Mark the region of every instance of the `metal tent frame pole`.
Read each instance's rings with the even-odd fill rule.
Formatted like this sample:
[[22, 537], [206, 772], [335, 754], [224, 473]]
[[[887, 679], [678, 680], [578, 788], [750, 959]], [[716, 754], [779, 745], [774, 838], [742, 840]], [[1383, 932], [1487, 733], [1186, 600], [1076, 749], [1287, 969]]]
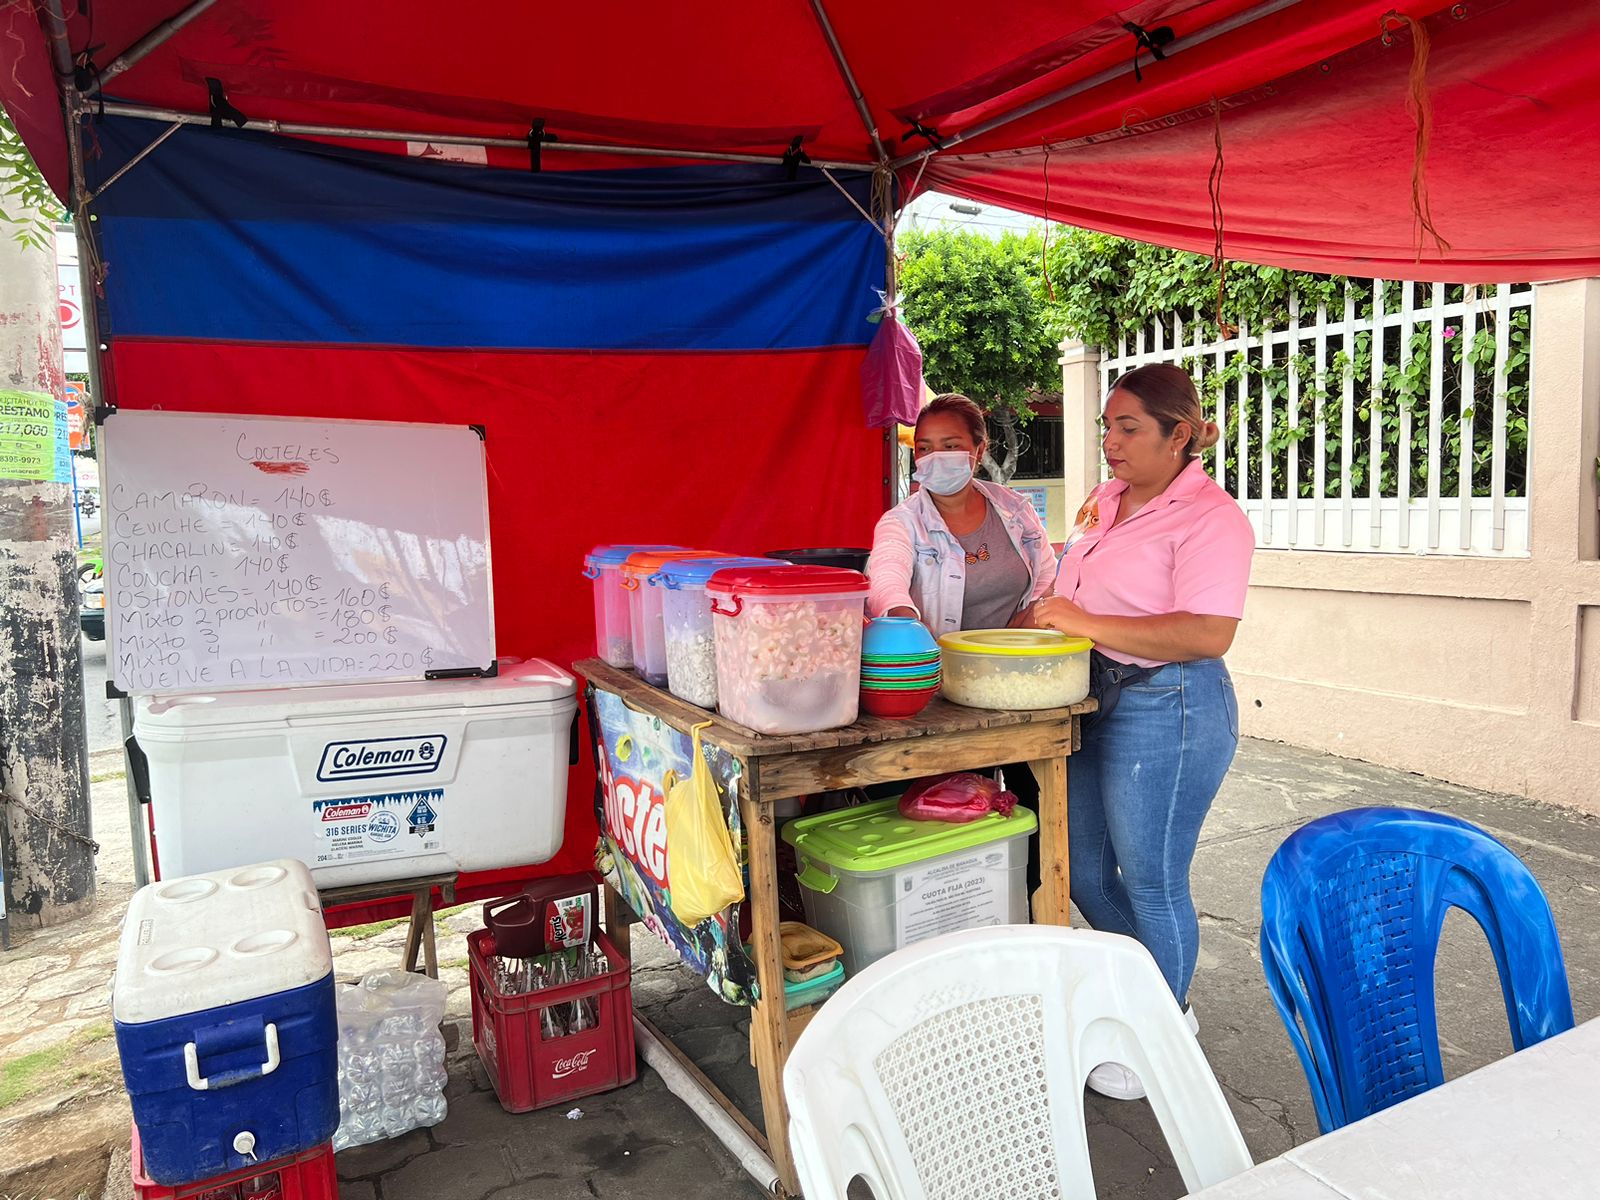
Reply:
[[[926, 148], [893, 160], [890, 165], [897, 171], [1026, 117], [1127, 76], [1128, 66], [1120, 65], [1100, 72], [942, 139], [940, 146]], [[1167, 58], [1181, 51], [1193, 48], [1300, 4], [1305, 0], [1269, 0], [1263, 3], [1242, 11], [1213, 25], [1175, 39], [1163, 48]]]
[[188, 8], [159, 24], [116, 57], [98, 76], [82, 94], [86, 96], [96, 94], [102, 90], [105, 82], [128, 70], [163, 44], [214, 4], [217, 0], [196, 0]]
[[811, 0], [811, 6], [829, 47], [832, 56], [870, 139], [879, 164], [888, 162], [887, 152], [880, 137], [878, 128], [862, 90], [847, 60], [842, 47], [821, 0]]
[[[413, 130], [376, 129], [251, 119], [240, 128], [279, 135], [389, 141], [411, 141], [526, 150], [528, 139], [519, 137], [492, 137]], [[782, 166], [784, 156], [708, 151], [680, 147], [616, 145], [562, 141], [549, 145], [551, 152], [647, 158], [667, 158]], [[173, 124], [211, 126], [211, 115], [106, 100], [103, 104], [79, 104], [78, 112], [90, 111]], [[811, 165], [835, 170], [872, 171], [875, 163], [818, 160]]]

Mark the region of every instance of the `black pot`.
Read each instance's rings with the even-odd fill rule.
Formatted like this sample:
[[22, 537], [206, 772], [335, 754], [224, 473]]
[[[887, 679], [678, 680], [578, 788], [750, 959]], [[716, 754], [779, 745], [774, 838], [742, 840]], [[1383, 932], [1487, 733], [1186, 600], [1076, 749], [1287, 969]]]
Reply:
[[861, 548], [835, 548], [804, 548], [766, 551], [766, 557], [784, 560], [792, 564], [837, 567], [865, 572], [870, 550]]

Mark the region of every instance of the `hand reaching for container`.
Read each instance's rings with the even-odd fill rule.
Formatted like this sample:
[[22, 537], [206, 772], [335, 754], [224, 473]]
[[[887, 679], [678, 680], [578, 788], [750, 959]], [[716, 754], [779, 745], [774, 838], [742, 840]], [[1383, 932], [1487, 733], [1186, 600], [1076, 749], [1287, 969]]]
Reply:
[[1047, 596], [1034, 604], [1030, 622], [1037, 627], [1057, 630], [1070, 636], [1094, 638], [1091, 628], [1094, 618], [1075, 603], [1060, 596]]

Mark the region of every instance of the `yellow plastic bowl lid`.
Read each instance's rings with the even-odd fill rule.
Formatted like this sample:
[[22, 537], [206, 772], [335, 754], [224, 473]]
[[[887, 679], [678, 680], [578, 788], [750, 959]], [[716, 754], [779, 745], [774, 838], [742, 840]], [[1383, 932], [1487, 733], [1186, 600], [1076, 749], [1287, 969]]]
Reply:
[[941, 648], [967, 653], [1000, 656], [1065, 656], [1090, 651], [1094, 644], [1090, 639], [1070, 636], [1055, 630], [1013, 628], [988, 630], [971, 630], [943, 635], [938, 640]]

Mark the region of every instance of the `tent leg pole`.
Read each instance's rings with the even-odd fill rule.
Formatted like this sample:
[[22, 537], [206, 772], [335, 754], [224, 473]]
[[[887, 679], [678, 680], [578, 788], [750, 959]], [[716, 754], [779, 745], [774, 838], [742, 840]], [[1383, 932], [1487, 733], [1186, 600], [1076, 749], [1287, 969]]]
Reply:
[[777, 1170], [768, 1154], [725, 1111], [694, 1076], [679, 1063], [651, 1026], [636, 1018], [634, 1023], [636, 1043], [645, 1062], [658, 1072], [670, 1091], [685, 1103], [702, 1123], [735, 1158], [743, 1169], [762, 1187], [774, 1196], [782, 1194]]
[[[147, 819], [136, 782], [136, 775], [128, 758], [133, 731], [132, 700], [125, 696], [118, 700], [119, 716], [124, 752], [124, 768], [135, 887], [143, 887], [151, 882], [150, 847]], [[109, 653], [110, 644], [108, 633], [107, 645]]]

